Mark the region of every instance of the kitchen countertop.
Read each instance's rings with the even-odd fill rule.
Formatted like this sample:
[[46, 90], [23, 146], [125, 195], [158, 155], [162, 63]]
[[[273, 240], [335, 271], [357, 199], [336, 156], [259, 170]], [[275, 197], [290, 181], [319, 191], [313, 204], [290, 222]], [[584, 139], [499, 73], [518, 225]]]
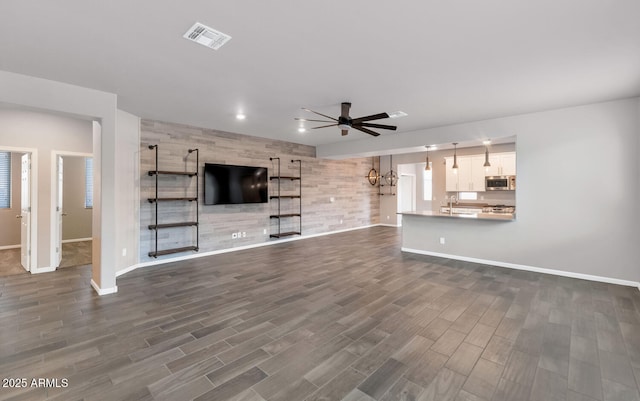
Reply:
[[423, 211], [410, 211], [400, 212], [397, 214], [406, 215], [428, 217], [453, 218], [473, 219], [482, 220], [488, 220], [511, 221], [515, 220], [515, 214], [507, 213], [483, 213], [455, 214], [442, 213], [438, 211], [427, 210]]

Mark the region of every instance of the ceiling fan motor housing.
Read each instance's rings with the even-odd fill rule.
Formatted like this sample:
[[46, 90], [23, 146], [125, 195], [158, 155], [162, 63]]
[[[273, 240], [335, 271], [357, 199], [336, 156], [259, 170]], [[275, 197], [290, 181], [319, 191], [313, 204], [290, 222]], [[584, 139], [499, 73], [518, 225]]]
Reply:
[[344, 129], [342, 130], [347, 130], [352, 127], [352, 119], [349, 117], [340, 116], [339, 118], [338, 116], [338, 124], [339, 128]]
[[342, 116], [338, 117], [338, 126], [342, 126], [345, 125], [351, 127], [351, 117], [345, 117]]

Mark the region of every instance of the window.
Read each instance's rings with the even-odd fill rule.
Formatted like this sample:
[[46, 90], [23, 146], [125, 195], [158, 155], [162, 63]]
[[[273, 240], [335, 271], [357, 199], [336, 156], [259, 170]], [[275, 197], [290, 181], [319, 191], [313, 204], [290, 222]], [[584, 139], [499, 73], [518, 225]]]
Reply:
[[477, 200], [477, 192], [459, 192], [458, 197], [459, 200]]
[[93, 206], [93, 157], [86, 157], [85, 160], [85, 208], [92, 208]]
[[[432, 191], [432, 170], [425, 170], [426, 164], [422, 162], [421, 167], [423, 175], [423, 200], [427, 201], [431, 201], [433, 196]], [[431, 161], [430, 163], [431, 167], [432, 165]]]
[[5, 208], [11, 208], [11, 152], [0, 152], [0, 209]]

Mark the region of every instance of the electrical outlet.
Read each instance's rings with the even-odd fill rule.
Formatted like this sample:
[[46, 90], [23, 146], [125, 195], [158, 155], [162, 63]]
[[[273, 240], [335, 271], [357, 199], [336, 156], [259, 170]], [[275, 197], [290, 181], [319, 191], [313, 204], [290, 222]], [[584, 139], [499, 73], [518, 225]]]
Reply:
[[343, 224], [343, 220], [341, 218], [340, 220], [340, 224]]
[[122, 251], [122, 255], [123, 257], [126, 256], [127, 252], [127, 248], [123, 248]]
[[387, 217], [386, 215], [388, 221], [390, 218], [389, 214]]
[[242, 232], [241, 235], [242, 233], [242, 238], [245, 238], [246, 236], [246, 232]]
[[263, 234], [266, 235], [267, 233], [267, 229], [263, 229]]
[[445, 237], [440, 237], [439, 240], [440, 244], [443, 245], [445, 244]]

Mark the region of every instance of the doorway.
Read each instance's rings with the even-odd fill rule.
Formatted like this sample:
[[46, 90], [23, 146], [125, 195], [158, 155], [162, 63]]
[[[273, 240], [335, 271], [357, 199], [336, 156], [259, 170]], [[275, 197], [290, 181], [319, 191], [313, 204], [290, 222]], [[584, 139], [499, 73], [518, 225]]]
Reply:
[[[404, 171], [403, 165], [398, 165], [398, 171], [399, 175], [398, 182], [397, 212], [400, 213], [408, 211], [415, 211], [416, 205], [416, 179], [415, 174]], [[398, 214], [398, 225], [402, 226], [402, 214]]]
[[415, 211], [415, 191], [416, 193], [415, 175], [404, 174], [400, 174], [400, 177], [398, 181], [399, 190], [398, 191], [398, 212]]
[[35, 166], [37, 150], [28, 148], [16, 148], [2, 147], [0, 151], [0, 225], [4, 228], [0, 233], [0, 276], [12, 275], [35, 271], [34, 266], [37, 266], [37, 254], [31, 250], [36, 249], [36, 236], [32, 234], [37, 232], [36, 209], [31, 206], [37, 203], [37, 176], [31, 171], [37, 171]]
[[51, 253], [52, 267], [60, 268], [90, 265], [92, 261], [92, 229], [93, 195], [93, 158], [91, 154], [83, 153], [54, 151], [52, 155], [52, 214]]

